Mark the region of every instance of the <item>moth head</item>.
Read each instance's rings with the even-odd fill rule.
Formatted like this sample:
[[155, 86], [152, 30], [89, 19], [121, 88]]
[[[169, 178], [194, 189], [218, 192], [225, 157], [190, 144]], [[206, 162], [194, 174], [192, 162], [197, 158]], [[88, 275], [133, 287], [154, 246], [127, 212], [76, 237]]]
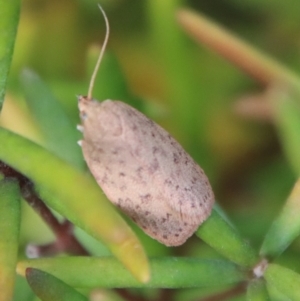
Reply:
[[82, 96], [78, 96], [78, 105], [83, 129], [84, 139], [91, 141], [96, 140], [100, 138], [103, 139], [109, 137], [113, 138], [121, 135], [123, 131], [122, 122], [119, 116], [115, 110], [116, 103], [110, 100], [106, 100], [102, 102]]
[[94, 101], [85, 96], [79, 95], [78, 97], [77, 95], [78, 101], [78, 105], [80, 116], [81, 121], [84, 121], [87, 117], [87, 111], [86, 113], [89, 103], [89, 102]]

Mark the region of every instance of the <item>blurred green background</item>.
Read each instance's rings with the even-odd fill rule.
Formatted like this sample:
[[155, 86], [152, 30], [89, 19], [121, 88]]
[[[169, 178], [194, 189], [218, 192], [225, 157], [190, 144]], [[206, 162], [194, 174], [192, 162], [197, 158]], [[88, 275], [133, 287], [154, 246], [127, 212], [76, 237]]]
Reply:
[[[212, 184], [217, 200], [242, 234], [256, 246], [260, 245], [267, 230], [286, 199], [296, 178], [282, 151], [280, 140], [270, 118], [261, 118], [256, 114], [242, 114], [237, 111], [237, 101], [246, 96], [263, 92], [263, 86], [206, 47], [198, 45], [188, 37], [176, 21], [175, 15], [178, 8], [187, 7], [203, 13], [295, 71], [300, 71], [300, 24], [299, 20], [300, 2], [289, 0], [262, 1], [252, 0], [237, 1], [205, 0], [184, 1], [174, 0], [105, 0], [23, 0], [21, 16], [8, 88], [1, 121], [2, 125], [42, 143], [43, 138], [24, 100], [24, 86], [20, 80], [20, 74], [26, 67], [36, 72], [50, 88], [75, 126], [79, 122], [76, 95], [86, 94], [91, 73], [105, 33], [104, 21], [97, 6], [99, 2], [109, 18], [111, 29], [108, 49], [97, 80], [93, 95], [100, 100], [108, 98], [122, 100], [135, 106], [171, 132], [206, 172]], [[179, 248], [167, 249], [146, 237], [135, 227], [150, 255], [168, 254], [216, 257], [213, 251], [194, 238]], [[54, 237], [27, 205], [24, 209], [21, 240], [23, 248], [28, 242], [43, 243], [51, 241]], [[299, 238], [290, 247], [281, 260], [300, 271], [300, 265], [295, 260], [300, 248]], [[77, 233], [95, 255], [108, 253], [105, 248], [99, 250], [99, 245], [78, 230]]]

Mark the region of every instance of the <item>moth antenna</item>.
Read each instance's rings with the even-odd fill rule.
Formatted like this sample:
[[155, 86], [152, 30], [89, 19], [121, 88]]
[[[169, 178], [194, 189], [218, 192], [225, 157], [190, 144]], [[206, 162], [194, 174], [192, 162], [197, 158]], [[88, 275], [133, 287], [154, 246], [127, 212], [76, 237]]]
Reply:
[[104, 18], [106, 27], [106, 32], [104, 41], [97, 61], [93, 72], [91, 78], [88, 91], [87, 99], [91, 99], [92, 97], [92, 92], [97, 74], [104, 54], [106, 49], [110, 32], [110, 29], [108, 19], [105, 12], [99, 3], [98, 6]]

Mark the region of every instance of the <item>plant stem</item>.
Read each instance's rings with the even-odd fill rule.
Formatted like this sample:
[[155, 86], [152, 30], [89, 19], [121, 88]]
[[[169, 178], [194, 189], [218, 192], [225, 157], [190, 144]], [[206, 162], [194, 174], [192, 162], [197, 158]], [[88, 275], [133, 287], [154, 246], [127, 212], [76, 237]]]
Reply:
[[277, 82], [293, 86], [299, 86], [300, 79], [298, 75], [294, 73], [284, 66], [241, 39], [202, 15], [186, 9], [182, 9], [178, 11], [177, 17], [180, 24], [188, 34], [198, 42], [206, 45], [233, 63], [261, 83], [266, 86]]
[[43, 246], [34, 246], [35, 252], [42, 256], [51, 254], [51, 255], [59, 253], [63, 251], [67, 252], [74, 255], [88, 255], [88, 253], [76, 238], [72, 232], [73, 225], [68, 221], [65, 220], [63, 223], [60, 223], [50, 210], [35, 193], [33, 183], [27, 178], [21, 174], [4, 163], [0, 161], [0, 172], [6, 177], [10, 177], [14, 178], [18, 181], [21, 191], [23, 197], [30, 206], [39, 214], [55, 235], [57, 240], [53, 243]]

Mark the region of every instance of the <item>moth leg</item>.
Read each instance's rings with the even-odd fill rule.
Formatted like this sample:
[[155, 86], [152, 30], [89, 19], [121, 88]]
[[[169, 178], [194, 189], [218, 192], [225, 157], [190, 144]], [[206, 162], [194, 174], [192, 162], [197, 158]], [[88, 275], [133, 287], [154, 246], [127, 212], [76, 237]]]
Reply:
[[77, 125], [76, 128], [78, 131], [83, 132], [84, 131], [84, 127], [81, 125]]

